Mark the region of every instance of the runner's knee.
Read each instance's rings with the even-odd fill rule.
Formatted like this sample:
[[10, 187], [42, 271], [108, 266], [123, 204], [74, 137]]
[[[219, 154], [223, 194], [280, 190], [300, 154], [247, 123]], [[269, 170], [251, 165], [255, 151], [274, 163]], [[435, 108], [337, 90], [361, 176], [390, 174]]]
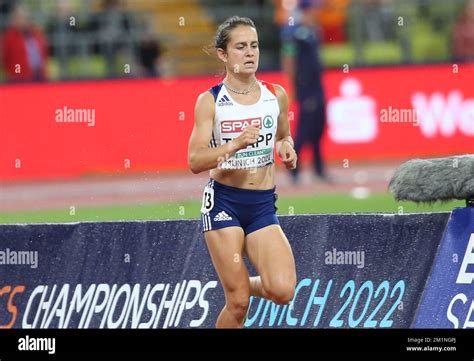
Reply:
[[276, 303], [285, 305], [290, 303], [294, 296], [295, 288], [295, 282], [288, 280], [277, 280], [270, 283], [266, 289], [265, 289], [269, 296], [272, 301]]

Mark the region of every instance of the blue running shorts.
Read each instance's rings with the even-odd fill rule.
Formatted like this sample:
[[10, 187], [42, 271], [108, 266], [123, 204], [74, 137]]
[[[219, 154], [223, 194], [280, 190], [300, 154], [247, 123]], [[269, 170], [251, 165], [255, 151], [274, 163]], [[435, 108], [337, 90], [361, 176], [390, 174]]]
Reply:
[[275, 205], [277, 198], [275, 191], [276, 187], [266, 190], [251, 190], [238, 188], [229, 186], [219, 183], [211, 178], [209, 182], [204, 189], [202, 201], [201, 213], [201, 217], [203, 232], [234, 226], [241, 227], [244, 231], [245, 235], [272, 224], [280, 224], [276, 214], [277, 209]]

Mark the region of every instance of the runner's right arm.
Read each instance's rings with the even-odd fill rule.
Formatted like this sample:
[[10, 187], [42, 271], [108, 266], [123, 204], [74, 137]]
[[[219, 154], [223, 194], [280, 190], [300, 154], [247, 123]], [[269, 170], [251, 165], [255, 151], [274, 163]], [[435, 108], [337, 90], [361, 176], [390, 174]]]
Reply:
[[240, 136], [227, 143], [215, 148], [208, 148], [212, 135], [213, 127], [213, 121], [215, 113], [215, 108], [214, 97], [210, 92], [206, 91], [198, 96], [195, 108], [195, 121], [193, 130], [189, 140], [188, 153], [188, 164], [191, 171], [195, 174], [208, 170], [216, 168], [221, 163], [232, 156], [240, 149], [246, 148], [250, 144], [255, 143], [259, 133], [259, 129], [254, 126], [247, 126]]

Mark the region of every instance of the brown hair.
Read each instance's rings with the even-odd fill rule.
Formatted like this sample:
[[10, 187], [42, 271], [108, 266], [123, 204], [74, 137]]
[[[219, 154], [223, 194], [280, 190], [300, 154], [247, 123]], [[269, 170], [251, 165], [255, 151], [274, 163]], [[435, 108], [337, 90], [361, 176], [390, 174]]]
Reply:
[[214, 40], [214, 48], [216, 49], [221, 48], [226, 51], [226, 47], [230, 39], [230, 32], [237, 27], [242, 25], [251, 27], [256, 29], [254, 22], [250, 18], [246, 17], [233, 16], [224, 21], [218, 28]]

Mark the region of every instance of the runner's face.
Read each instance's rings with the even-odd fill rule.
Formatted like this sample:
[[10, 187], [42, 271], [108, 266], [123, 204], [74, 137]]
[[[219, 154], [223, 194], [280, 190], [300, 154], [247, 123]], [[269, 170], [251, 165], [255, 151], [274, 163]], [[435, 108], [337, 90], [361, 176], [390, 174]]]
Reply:
[[253, 74], [257, 71], [259, 58], [258, 36], [257, 35], [256, 29], [250, 26], [239, 26], [231, 31], [230, 40], [227, 45], [226, 59], [228, 71], [231, 71], [235, 73], [248, 74]]

